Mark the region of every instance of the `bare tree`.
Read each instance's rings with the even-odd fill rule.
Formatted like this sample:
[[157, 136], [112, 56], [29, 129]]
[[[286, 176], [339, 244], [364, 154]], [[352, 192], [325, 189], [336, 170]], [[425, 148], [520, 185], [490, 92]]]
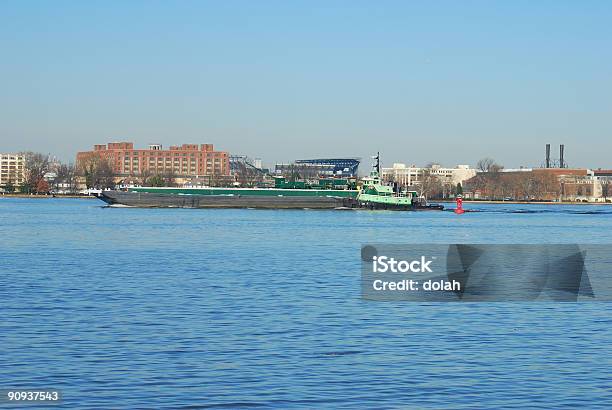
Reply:
[[503, 167], [495, 162], [492, 158], [487, 158], [480, 159], [477, 163], [477, 168], [480, 172], [475, 176], [471, 182], [472, 186], [482, 192], [485, 197], [493, 199], [503, 197], [507, 188], [503, 186], [503, 179], [500, 173]]
[[285, 175], [290, 182], [294, 182], [302, 178], [304, 178], [303, 177], [300, 171], [304, 171], [301, 169], [295, 164], [290, 164], [285, 174]]
[[114, 179], [115, 175], [110, 162], [106, 159], [94, 154], [79, 163], [79, 168], [78, 172], [85, 177], [85, 182], [88, 188], [94, 188], [99, 189], [112, 188], [115, 184]]
[[610, 179], [607, 177], [603, 177], [600, 181], [602, 192], [602, 196], [606, 202], [610, 193]]
[[559, 194], [559, 182], [557, 177], [553, 175], [545, 174], [535, 175], [536, 184], [535, 197], [539, 200], [549, 200], [553, 198], [557, 198]]
[[419, 195], [427, 199], [428, 198], [438, 196], [442, 194], [443, 187], [441, 182], [437, 176], [433, 174], [430, 169], [424, 169], [421, 174], [419, 186]]
[[238, 165], [238, 169], [236, 174], [237, 180], [242, 186], [249, 187], [253, 187], [257, 185], [257, 183], [263, 181], [264, 172], [251, 164], [244, 161], [242, 161], [237, 164]]
[[478, 161], [476, 167], [479, 170], [483, 172], [499, 172], [504, 167], [494, 162], [496, 161], [491, 158], [487, 157]]
[[534, 195], [536, 188], [536, 180], [531, 173], [527, 174], [521, 176], [522, 178], [520, 179], [519, 184], [521, 195], [524, 200], [530, 201]]
[[487, 157], [479, 160], [476, 165], [476, 168], [482, 172], [488, 172], [489, 168], [494, 161], [493, 159]]
[[222, 186], [223, 182], [222, 176], [217, 173], [213, 171], [209, 176], [210, 186], [215, 187], [217, 187]]
[[100, 189], [110, 188], [114, 188], [115, 184], [114, 179], [115, 175], [110, 162], [106, 160], [102, 160], [99, 165], [98, 170], [98, 185]]
[[77, 179], [76, 170], [74, 164], [60, 164], [57, 168], [57, 177], [54, 182], [54, 187], [56, 190], [60, 188], [60, 184], [66, 187], [69, 192], [75, 192], [77, 185]]
[[164, 181], [164, 185], [168, 187], [172, 187], [176, 186], [176, 173], [175, 173], [173, 168], [168, 168], [165, 172], [163, 176]]
[[32, 152], [25, 152], [21, 154], [25, 157], [25, 181], [21, 190], [30, 193], [35, 191], [41, 179], [43, 179], [44, 175], [49, 169], [49, 164], [48, 155]]
[[142, 170], [139, 174], [139, 178], [142, 185], [145, 186], [147, 185], [149, 180], [152, 176], [152, 174], [149, 169], [145, 167]]

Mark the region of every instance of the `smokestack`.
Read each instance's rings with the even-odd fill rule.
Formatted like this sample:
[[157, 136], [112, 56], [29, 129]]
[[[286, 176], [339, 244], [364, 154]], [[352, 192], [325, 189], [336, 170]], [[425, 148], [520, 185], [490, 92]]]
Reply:
[[550, 168], [550, 150], [551, 146], [550, 144], [546, 144], [546, 157], [545, 166], [546, 168]]
[[565, 168], [564, 159], [564, 144], [561, 144], [560, 147], [560, 158], [559, 162], [560, 168]]

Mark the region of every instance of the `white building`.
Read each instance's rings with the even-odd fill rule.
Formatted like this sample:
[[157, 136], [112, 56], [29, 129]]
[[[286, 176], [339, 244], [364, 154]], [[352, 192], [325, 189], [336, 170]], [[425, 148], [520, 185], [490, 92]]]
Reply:
[[23, 154], [7, 153], [0, 153], [0, 187], [4, 186], [9, 182], [15, 186], [23, 184], [25, 179], [25, 158]]
[[415, 165], [407, 166], [402, 163], [394, 163], [391, 168], [382, 168], [381, 172], [384, 180], [393, 181], [405, 186], [415, 186], [420, 184], [424, 175], [437, 176], [442, 184], [455, 186], [459, 183], [463, 184], [463, 182], [475, 176], [477, 171], [469, 167], [469, 165], [458, 165], [454, 168], [444, 168], [437, 164], [432, 165], [431, 168], [417, 167]]

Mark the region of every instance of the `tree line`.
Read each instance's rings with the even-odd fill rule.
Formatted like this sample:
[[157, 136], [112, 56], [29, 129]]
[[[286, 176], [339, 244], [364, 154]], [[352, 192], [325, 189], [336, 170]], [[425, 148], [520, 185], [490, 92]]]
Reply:
[[[511, 198], [517, 200], [546, 200], [560, 197], [562, 193], [562, 188], [558, 178], [554, 175], [530, 171], [500, 172], [505, 168], [491, 158], [483, 158], [476, 163], [477, 175], [462, 183], [454, 184], [443, 180], [432, 171], [432, 163], [428, 164], [419, 175], [418, 182], [411, 188], [417, 191], [420, 195], [430, 199], [443, 199], [451, 196], [462, 195], [466, 192], [478, 191], [481, 198], [492, 199], [500, 199]], [[610, 184], [606, 181], [602, 183], [603, 196], [607, 198]]]
[[[46, 194], [53, 190], [57, 190], [61, 187], [71, 191], [76, 190], [78, 184], [76, 172], [74, 165], [70, 164], [55, 163], [51, 164], [49, 160], [49, 155], [29, 151], [18, 153], [24, 157], [23, 183], [17, 185], [17, 175], [12, 175], [8, 182], [2, 187], [6, 193], [12, 193], [17, 191], [28, 194]], [[55, 174], [53, 178], [44, 178], [50, 171]]]

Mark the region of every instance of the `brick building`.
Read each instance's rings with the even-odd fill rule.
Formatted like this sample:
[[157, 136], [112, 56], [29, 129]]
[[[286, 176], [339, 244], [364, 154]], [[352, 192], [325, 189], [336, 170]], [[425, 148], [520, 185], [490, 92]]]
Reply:
[[94, 156], [107, 160], [111, 166], [115, 174], [120, 176], [139, 175], [145, 173], [161, 175], [171, 173], [179, 177], [220, 176], [230, 175], [229, 153], [224, 151], [215, 151], [212, 144], [184, 144], [180, 146], [172, 146], [165, 151], [160, 144], [151, 144], [148, 149], [134, 149], [133, 142], [111, 142], [113, 143], [95, 145], [92, 151], [79, 152], [76, 159], [77, 167], [81, 166]]
[[548, 168], [534, 168], [536, 169], [504, 170], [494, 173], [481, 172], [466, 182], [464, 192], [467, 198], [486, 199], [540, 200], [555, 201], [599, 201], [602, 195], [601, 183], [595, 177], [593, 171], [586, 169]]

